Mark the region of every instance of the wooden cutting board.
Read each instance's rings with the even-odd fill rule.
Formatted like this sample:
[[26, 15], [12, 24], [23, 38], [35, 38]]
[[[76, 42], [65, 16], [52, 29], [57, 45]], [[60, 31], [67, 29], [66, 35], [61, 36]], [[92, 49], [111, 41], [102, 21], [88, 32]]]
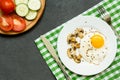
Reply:
[[[45, 0], [40, 0], [41, 2], [41, 7], [38, 12], [37, 16], [34, 20], [30, 21], [26, 20], [26, 25], [27, 23], [26, 29], [24, 31], [18, 32], [13, 31], [5, 32], [1, 30], [0, 29], [0, 34], [9, 35], [16, 35], [27, 31], [33, 27], [34, 27], [34, 26], [40, 18], [42, 16], [45, 6]], [[0, 15], [1, 17], [2, 13], [0, 10]]]

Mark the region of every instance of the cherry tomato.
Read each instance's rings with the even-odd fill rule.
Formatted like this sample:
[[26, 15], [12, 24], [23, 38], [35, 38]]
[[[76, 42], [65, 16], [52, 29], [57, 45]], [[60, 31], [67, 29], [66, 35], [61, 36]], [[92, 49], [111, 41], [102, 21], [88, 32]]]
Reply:
[[13, 21], [11, 16], [8, 15], [4, 15], [0, 17], [0, 29], [4, 31], [11, 31], [13, 27]]
[[13, 29], [13, 31], [17, 31], [18, 32], [23, 31], [26, 27], [26, 23], [24, 18], [23, 20], [23, 18], [19, 16], [14, 14], [13, 16], [12, 14], [13, 22], [13, 26], [14, 24]]
[[3, 12], [7, 14], [13, 12], [15, 8], [15, 2], [14, 4], [13, 0], [0, 0], [0, 8]]

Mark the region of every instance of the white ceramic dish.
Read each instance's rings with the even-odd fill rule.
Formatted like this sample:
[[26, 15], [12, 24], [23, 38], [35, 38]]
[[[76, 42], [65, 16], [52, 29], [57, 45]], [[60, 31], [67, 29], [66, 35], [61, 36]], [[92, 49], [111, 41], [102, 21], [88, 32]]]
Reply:
[[[85, 76], [93, 75], [97, 74], [101, 72], [110, 66], [110, 65], [113, 61], [115, 57], [117, 48], [117, 44], [116, 37], [113, 31], [107, 23], [100, 19], [96, 17], [88, 16], [79, 16], [65, 23], [64, 26], [59, 35], [57, 45], [58, 53], [61, 60], [66, 67], [73, 72], [78, 74], [81, 75], [87, 75]], [[67, 35], [74, 31], [74, 30], [79, 27], [92, 27], [96, 29], [106, 36], [108, 40], [109, 43], [108, 46], [109, 51], [107, 55], [104, 60], [105, 61], [103, 61], [98, 65], [91, 64], [87, 62], [77, 63], [75, 63], [72, 59], [68, 58], [67, 53], [68, 46], [67, 41]]]

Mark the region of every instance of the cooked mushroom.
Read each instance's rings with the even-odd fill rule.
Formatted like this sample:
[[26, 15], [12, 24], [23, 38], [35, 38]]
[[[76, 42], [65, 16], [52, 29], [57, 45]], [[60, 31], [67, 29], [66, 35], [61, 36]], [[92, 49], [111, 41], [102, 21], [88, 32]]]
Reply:
[[81, 28], [76, 28], [75, 32], [80, 33], [84, 33], [84, 30]]
[[81, 61], [82, 56], [79, 54], [80, 55], [76, 55], [76, 50], [80, 48], [80, 42], [79, 44], [76, 38], [80, 37], [78, 38], [82, 39], [84, 36], [84, 30], [81, 28], [76, 28], [74, 32], [74, 33], [69, 34], [67, 37], [67, 40], [68, 44], [72, 47], [67, 49], [67, 54], [69, 58], [73, 59], [76, 63], [80, 63]]
[[75, 41], [76, 43], [76, 38], [75, 37], [71, 37], [70, 40], [70, 41], [74, 43]]
[[80, 48], [80, 43], [77, 43], [75, 44], [76, 48]]
[[71, 58], [73, 57], [71, 56], [76, 54], [76, 51], [71, 48], [68, 48], [67, 50], [67, 54], [69, 58]]
[[67, 40], [68, 44], [76, 42], [76, 40], [75, 35], [71, 34], [70, 33], [67, 37]]
[[77, 57], [77, 60], [81, 61], [82, 55], [80, 53]]
[[82, 32], [81, 31], [78, 35], [78, 36], [81, 40], [84, 36]]
[[82, 60], [78, 60], [76, 55], [73, 55], [73, 58], [76, 63], [80, 63], [81, 61]]
[[74, 50], [77, 50], [75, 49], [80, 48], [80, 43], [72, 43], [71, 45]]
[[82, 61], [80, 60], [75, 59], [74, 61], [77, 63], [80, 63]]
[[72, 49], [70, 48], [68, 49], [67, 50], [67, 54], [69, 58], [72, 58], [72, 54], [71, 53]]

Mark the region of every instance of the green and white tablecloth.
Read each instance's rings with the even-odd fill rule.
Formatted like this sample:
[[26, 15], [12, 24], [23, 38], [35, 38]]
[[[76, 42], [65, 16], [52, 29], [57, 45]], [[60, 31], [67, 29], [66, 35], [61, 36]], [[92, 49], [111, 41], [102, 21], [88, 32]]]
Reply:
[[[117, 41], [117, 45], [118, 43], [117, 48], [118, 48], [117, 50], [116, 59], [115, 57], [114, 61], [109, 68], [108, 68], [104, 71], [96, 75], [87, 77], [79, 75], [76, 74], [72, 72], [67, 69], [66, 70], [69, 75], [70, 76], [72, 80], [120, 80], [120, 42], [118, 39]], [[100, 17], [99, 12], [98, 14], [97, 8], [99, 5], [103, 5], [105, 9], [109, 12], [112, 18], [112, 24], [119, 34], [120, 34], [120, 0], [105, 0], [103, 1], [81, 14], [79, 15], [90, 15], [98, 17]], [[48, 50], [47, 50], [45, 46], [41, 40], [42, 39], [38, 38], [35, 40], [35, 44], [36, 44], [38, 49], [46, 62], [52, 72], [55, 76], [57, 80], [65, 80], [65, 79], [64, 75], [59, 67], [52, 57]], [[57, 40], [59, 33], [64, 25], [65, 23], [61, 25], [50, 31], [43, 35], [47, 36], [46, 37], [51, 43], [56, 50], [57, 52]]]

